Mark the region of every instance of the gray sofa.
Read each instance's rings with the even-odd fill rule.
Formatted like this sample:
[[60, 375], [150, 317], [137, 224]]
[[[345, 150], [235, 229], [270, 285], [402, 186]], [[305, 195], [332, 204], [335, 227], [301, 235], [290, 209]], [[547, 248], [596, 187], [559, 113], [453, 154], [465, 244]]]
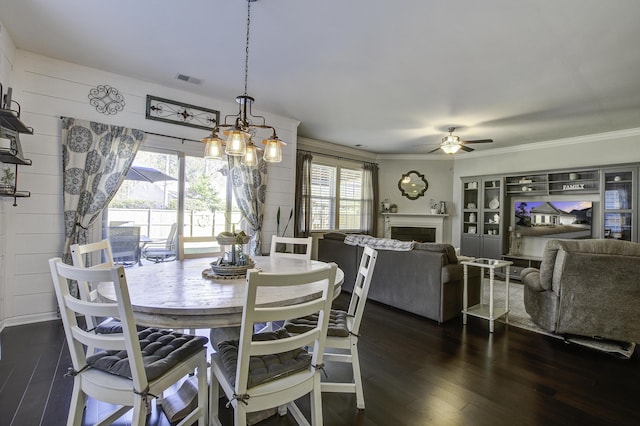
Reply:
[[520, 272], [524, 287], [524, 302], [526, 311], [538, 326], [553, 333], [593, 337], [626, 342], [640, 343], [640, 244], [624, 241], [604, 239], [600, 240], [551, 240], [546, 244], [540, 269], [528, 268]]
[[[463, 266], [459, 264], [453, 246], [446, 244], [424, 243], [415, 243], [413, 250], [401, 251], [378, 249], [378, 256], [368, 296], [369, 299], [437, 321], [441, 323], [461, 315], [463, 291]], [[346, 244], [344, 240], [346, 234], [336, 233], [328, 233], [318, 241], [318, 260], [336, 262], [345, 273], [344, 291], [352, 291], [358, 265], [363, 251], [363, 247]], [[469, 306], [480, 302], [480, 268], [469, 268]]]

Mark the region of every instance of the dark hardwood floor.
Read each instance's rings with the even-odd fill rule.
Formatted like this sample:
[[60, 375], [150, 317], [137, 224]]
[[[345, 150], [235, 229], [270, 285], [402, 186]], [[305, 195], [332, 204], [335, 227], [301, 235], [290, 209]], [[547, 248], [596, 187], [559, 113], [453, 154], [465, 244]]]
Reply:
[[[640, 424], [638, 397], [640, 393], [640, 357], [636, 354], [630, 359], [621, 359], [586, 348], [564, 343], [560, 340], [497, 323], [495, 333], [489, 336], [487, 322], [472, 318], [465, 328], [458, 319], [441, 325], [370, 301], [365, 312], [360, 348], [367, 410], [357, 411], [354, 396], [345, 394], [323, 394], [324, 423], [329, 426], [354, 425], [633, 425]], [[70, 363], [61, 323], [53, 321], [44, 323], [7, 328], [1, 333], [2, 355], [0, 362], [0, 425], [65, 425], [72, 380], [63, 376]], [[109, 407], [91, 400], [85, 416], [88, 424]], [[259, 423], [264, 426], [295, 424], [291, 418], [276, 416]], [[347, 375], [347, 371], [341, 366], [329, 364], [326, 369], [332, 379]], [[154, 409], [148, 424], [166, 426], [170, 423]], [[221, 400], [224, 425], [232, 424], [230, 413]], [[308, 401], [304, 398], [299, 405], [308, 413]], [[348, 298], [342, 295], [338, 303], [345, 306]], [[124, 418], [118, 425], [127, 425]]]

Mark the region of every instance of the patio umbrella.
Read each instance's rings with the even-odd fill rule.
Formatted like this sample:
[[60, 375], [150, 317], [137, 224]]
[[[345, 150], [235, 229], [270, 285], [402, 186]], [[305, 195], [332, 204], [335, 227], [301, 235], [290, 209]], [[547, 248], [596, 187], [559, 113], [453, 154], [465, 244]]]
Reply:
[[125, 177], [126, 180], [143, 181], [150, 182], [152, 183], [161, 181], [178, 180], [154, 168], [139, 166], [131, 166]]

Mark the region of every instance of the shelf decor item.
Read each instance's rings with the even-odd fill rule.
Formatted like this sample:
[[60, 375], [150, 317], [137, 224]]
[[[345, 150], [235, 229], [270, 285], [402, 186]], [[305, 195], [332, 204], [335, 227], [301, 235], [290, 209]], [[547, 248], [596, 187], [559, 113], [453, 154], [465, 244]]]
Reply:
[[2, 171], [0, 174], [0, 192], [4, 194], [13, 194], [15, 191], [15, 175], [8, 166], [2, 169]]

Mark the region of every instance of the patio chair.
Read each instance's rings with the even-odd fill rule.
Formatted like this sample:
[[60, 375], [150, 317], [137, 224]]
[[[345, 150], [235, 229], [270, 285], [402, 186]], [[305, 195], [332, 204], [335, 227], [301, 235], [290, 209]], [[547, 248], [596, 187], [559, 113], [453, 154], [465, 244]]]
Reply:
[[[329, 264], [315, 271], [300, 273], [264, 273], [254, 269], [248, 270], [240, 339], [221, 342], [211, 360], [210, 410], [213, 424], [220, 424], [218, 417], [218, 392], [221, 387], [234, 411], [234, 425], [246, 425], [246, 414], [286, 405], [299, 424], [310, 424], [295, 404], [295, 400], [310, 393], [311, 403], [311, 424], [322, 426], [322, 408], [320, 384], [320, 376], [323, 365], [323, 354], [337, 265]], [[315, 299], [299, 301], [290, 305], [262, 307], [256, 306], [256, 295], [263, 292], [268, 288], [279, 288], [285, 286], [304, 286], [315, 282], [322, 282], [322, 294]], [[317, 313], [319, 320], [309, 331], [292, 337], [283, 328], [273, 333], [253, 334], [254, 324], [282, 318], [288, 319]], [[306, 345], [314, 348], [313, 356], [305, 350]]]
[[115, 262], [127, 266], [131, 266], [140, 262], [140, 226], [110, 226], [108, 230], [109, 234], [108, 238], [110, 242], [113, 258]]
[[[68, 373], [74, 380], [67, 425], [81, 425], [87, 397], [121, 406], [101, 420], [99, 424], [111, 423], [133, 408], [131, 425], [145, 426], [149, 399], [161, 396], [163, 392], [197, 370], [198, 394], [196, 407], [188, 412], [179, 425], [191, 425], [197, 420], [203, 426], [207, 415], [207, 376], [206, 349], [207, 337], [191, 336], [165, 330], [146, 329], [138, 333], [136, 329], [124, 269], [121, 265], [105, 269], [89, 269], [65, 265], [59, 257], [48, 260], [73, 366]], [[90, 302], [77, 299], [69, 294], [69, 283], [72, 279], [81, 282], [99, 282], [113, 284], [117, 298], [117, 303]], [[122, 321], [123, 333], [119, 334], [102, 335], [83, 330], [77, 323], [76, 315], [117, 317]], [[86, 357], [83, 345], [107, 349]]]
[[[309, 260], [311, 259], [312, 245], [312, 237], [304, 238], [280, 237], [274, 235], [271, 240], [270, 255], [271, 256], [290, 258], [299, 258]], [[287, 243], [293, 245], [293, 252], [289, 253], [276, 250], [284, 245], [286, 247]], [[304, 249], [304, 253], [299, 253], [300, 249]]]
[[177, 223], [172, 224], [172, 225], [166, 240], [147, 243], [142, 250], [142, 257], [155, 263], [176, 260], [178, 256], [178, 246]]
[[[365, 406], [357, 345], [359, 338], [360, 326], [369, 289], [377, 258], [377, 251], [369, 247], [364, 247], [349, 306], [347, 311], [331, 309], [326, 348], [348, 350], [350, 353], [341, 353], [325, 352], [325, 360], [352, 364], [353, 383], [327, 382], [323, 381], [321, 385], [322, 392], [332, 392], [355, 393], [357, 408], [363, 410]], [[314, 316], [308, 316], [285, 322], [285, 329], [292, 333], [299, 333], [304, 332], [314, 327], [318, 319]]]

